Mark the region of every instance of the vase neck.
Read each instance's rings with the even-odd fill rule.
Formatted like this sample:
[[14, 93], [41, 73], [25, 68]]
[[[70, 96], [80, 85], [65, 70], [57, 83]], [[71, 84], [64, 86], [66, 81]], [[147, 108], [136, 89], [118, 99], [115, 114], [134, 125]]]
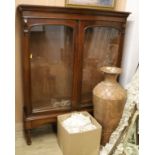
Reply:
[[110, 67], [106, 66], [108, 67], [101, 67], [100, 69], [103, 74], [104, 72], [104, 81], [110, 83], [117, 83], [117, 79], [118, 75], [122, 72], [122, 69], [117, 67]]
[[104, 81], [107, 82], [111, 82], [109, 83], [113, 82], [111, 83], [117, 83], [117, 80], [118, 74], [116, 74], [104, 73]]

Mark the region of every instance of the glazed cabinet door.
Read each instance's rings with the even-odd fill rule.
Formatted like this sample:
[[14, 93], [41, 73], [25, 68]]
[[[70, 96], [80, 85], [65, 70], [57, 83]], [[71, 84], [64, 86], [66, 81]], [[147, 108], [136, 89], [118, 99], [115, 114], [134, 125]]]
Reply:
[[70, 26], [63, 24], [64, 23], [59, 24], [56, 22], [53, 24], [37, 24], [31, 27], [29, 33], [29, 53], [30, 83], [30, 92], [31, 112], [34, 113], [53, 111], [70, 110], [72, 105], [73, 83], [73, 72], [75, 48], [75, 43], [74, 45], [75, 39], [76, 28], [76, 23], [72, 21], [72, 25]]
[[82, 39], [81, 43], [83, 46], [81, 50], [83, 51], [82, 54], [82, 66], [81, 75], [82, 79], [81, 86], [81, 107], [90, 106], [92, 105], [92, 91], [95, 86], [101, 81], [103, 80], [103, 76], [100, 71], [100, 67], [105, 66], [119, 66], [120, 64], [120, 60], [122, 49], [122, 40], [123, 36], [121, 32], [121, 26], [123, 26], [119, 23], [114, 23], [99, 21], [95, 21], [97, 22], [82, 22], [81, 25], [81, 31], [83, 31], [83, 41]]

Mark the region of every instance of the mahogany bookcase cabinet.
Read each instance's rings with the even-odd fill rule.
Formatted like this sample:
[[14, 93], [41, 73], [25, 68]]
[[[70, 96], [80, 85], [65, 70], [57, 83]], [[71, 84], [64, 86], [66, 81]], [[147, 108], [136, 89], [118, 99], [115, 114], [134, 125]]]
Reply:
[[100, 66], [120, 66], [121, 62], [126, 20], [129, 14], [128, 12], [110, 11], [104, 10], [86, 9], [59, 7], [36, 6], [28, 5], [20, 5], [18, 9], [20, 13], [23, 33], [22, 38], [22, 52], [23, 74], [24, 100], [24, 127], [27, 143], [27, 144], [31, 144], [31, 129], [44, 124], [56, 122], [58, 115], [68, 112], [75, 111], [81, 111], [85, 110], [89, 112], [93, 112], [92, 97], [92, 90], [96, 84], [100, 82], [103, 78], [103, 76], [99, 70]]

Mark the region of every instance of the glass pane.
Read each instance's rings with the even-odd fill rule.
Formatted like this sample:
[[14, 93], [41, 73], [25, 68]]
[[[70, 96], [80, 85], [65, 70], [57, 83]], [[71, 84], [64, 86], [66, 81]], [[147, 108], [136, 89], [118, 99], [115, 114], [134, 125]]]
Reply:
[[82, 88], [82, 103], [88, 103], [91, 101], [92, 97], [92, 91], [96, 84], [103, 80], [103, 76], [99, 70], [100, 67], [109, 65], [110, 66], [115, 66], [117, 62], [118, 52], [120, 37], [119, 32], [118, 30], [114, 28], [104, 27], [92, 27], [87, 29], [86, 28], [85, 35], [84, 49], [83, 60], [83, 69]]
[[30, 40], [30, 50], [31, 56], [30, 54], [31, 64], [31, 93], [32, 97], [31, 97], [33, 112], [41, 111], [45, 110], [63, 108], [70, 107], [71, 103], [72, 78], [73, 60], [73, 32], [72, 28], [64, 26], [47, 25], [45, 26], [36, 26], [31, 29]]

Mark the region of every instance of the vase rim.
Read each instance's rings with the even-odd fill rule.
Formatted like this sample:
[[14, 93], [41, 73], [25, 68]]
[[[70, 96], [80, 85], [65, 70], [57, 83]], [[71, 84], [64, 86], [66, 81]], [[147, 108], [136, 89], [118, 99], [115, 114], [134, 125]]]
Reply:
[[122, 69], [118, 67], [108, 66], [103, 66], [105, 67], [101, 67], [100, 70], [101, 71], [105, 73], [114, 74], [121, 74], [122, 73]]

